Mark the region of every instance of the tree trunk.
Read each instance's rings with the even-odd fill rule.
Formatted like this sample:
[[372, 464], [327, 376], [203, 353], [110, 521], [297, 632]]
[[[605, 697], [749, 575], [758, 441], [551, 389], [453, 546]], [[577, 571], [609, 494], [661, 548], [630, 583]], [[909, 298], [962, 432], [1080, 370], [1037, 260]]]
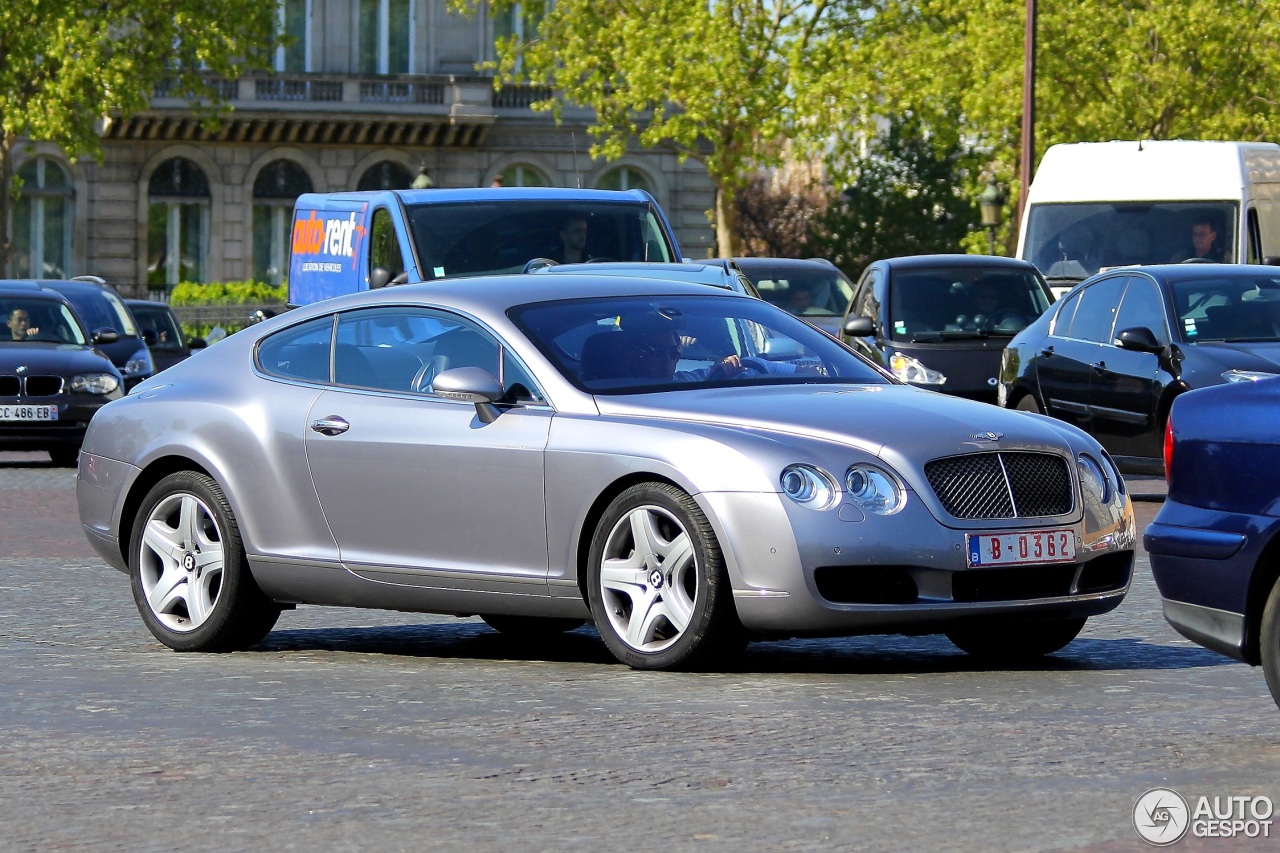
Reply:
[[740, 254], [741, 246], [738, 231], [734, 191], [719, 185], [716, 189], [715, 226], [716, 236], [716, 257], [735, 257]]

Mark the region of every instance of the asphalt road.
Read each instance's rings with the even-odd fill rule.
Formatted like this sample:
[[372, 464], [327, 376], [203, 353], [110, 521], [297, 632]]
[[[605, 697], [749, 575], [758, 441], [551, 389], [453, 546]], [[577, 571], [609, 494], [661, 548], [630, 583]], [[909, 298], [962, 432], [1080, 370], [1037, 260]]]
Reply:
[[[1265, 795], [1280, 803], [1280, 717], [1259, 672], [1183, 641], [1164, 623], [1145, 556], [1124, 606], [1093, 621], [1068, 649], [1034, 667], [981, 670], [942, 638], [885, 637], [755, 644], [733, 672], [701, 674], [638, 673], [615, 664], [590, 628], [543, 649], [512, 643], [475, 620], [321, 608], [287, 612], [261, 647], [228, 655], [176, 655], [152, 640], [136, 614], [126, 578], [98, 561], [78, 531], [73, 472], [49, 467], [42, 454], [0, 454], [0, 846], [0, 850], [149, 850], [792, 851], [904, 850], [921, 851], [1148, 850], [1131, 823], [1135, 800], [1150, 788], [1169, 785], [1187, 798]], [[1275, 839], [1188, 839], [1175, 850], [1275, 850]], [[1143, 527], [1160, 504], [1145, 500], [1136, 505]]]

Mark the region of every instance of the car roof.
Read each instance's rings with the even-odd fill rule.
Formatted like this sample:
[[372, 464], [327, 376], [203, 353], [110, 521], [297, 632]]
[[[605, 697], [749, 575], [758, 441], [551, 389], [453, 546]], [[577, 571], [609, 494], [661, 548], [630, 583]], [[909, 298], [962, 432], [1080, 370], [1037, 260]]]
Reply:
[[1096, 274], [1091, 279], [1123, 270], [1129, 272], [1142, 272], [1157, 278], [1172, 282], [1217, 276], [1222, 277], [1254, 278], [1259, 276], [1269, 278], [1280, 278], [1280, 267], [1262, 265], [1206, 263], [1182, 263], [1151, 265], [1138, 265], [1123, 267], [1114, 267]]
[[813, 267], [820, 268], [827, 271], [838, 270], [834, 263], [824, 258], [809, 258], [805, 259], [791, 258], [745, 256], [732, 258], [732, 262], [736, 264], [744, 270], [755, 268], [776, 268], [780, 269]]
[[435, 202], [549, 200], [605, 202], [651, 202], [653, 197], [640, 190], [628, 190], [624, 191], [549, 187], [484, 187], [474, 188], [396, 190], [396, 194], [407, 204]]
[[69, 300], [59, 292], [39, 287], [32, 288], [21, 286], [23, 282], [0, 281], [0, 296], [12, 298], [18, 297], [39, 299], [47, 301], [52, 301], [70, 305]]
[[945, 267], [971, 267], [1004, 268], [1036, 271], [1034, 265], [1023, 259], [989, 255], [953, 254], [929, 254], [921, 255], [900, 256], [882, 259], [872, 262], [898, 269], [936, 268]]

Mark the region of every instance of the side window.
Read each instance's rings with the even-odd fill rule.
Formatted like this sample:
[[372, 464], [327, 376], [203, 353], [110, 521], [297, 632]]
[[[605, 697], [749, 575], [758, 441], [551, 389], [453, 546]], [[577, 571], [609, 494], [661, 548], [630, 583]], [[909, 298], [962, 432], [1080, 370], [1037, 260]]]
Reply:
[[1070, 337], [1100, 343], [1111, 344], [1115, 316], [1123, 291], [1126, 277], [1116, 277], [1102, 280], [1082, 290], [1079, 303], [1071, 324]]
[[1118, 311], [1115, 326], [1115, 332], [1138, 327], [1145, 327], [1152, 331], [1159, 342], [1163, 344], [1169, 343], [1169, 338], [1163, 300], [1159, 290], [1153, 282], [1143, 276], [1134, 276], [1130, 278]]
[[314, 382], [328, 382], [330, 375], [330, 354], [333, 330], [333, 316], [325, 316], [277, 332], [259, 343], [256, 356], [258, 367], [267, 374], [286, 378]]
[[1054, 317], [1050, 334], [1059, 337], [1069, 337], [1074, 315], [1079, 304], [1080, 292], [1076, 291], [1062, 299]]
[[1246, 264], [1260, 264], [1262, 260], [1261, 235], [1257, 209], [1251, 207], [1247, 213], [1247, 255]]
[[374, 213], [371, 226], [369, 269], [384, 268], [391, 272], [393, 278], [404, 270], [403, 255], [390, 213], [386, 208], [378, 208]]
[[879, 308], [883, 295], [882, 279], [879, 270], [872, 269], [865, 274], [860, 285], [859, 294], [855, 297], [856, 313], [860, 316], [870, 317], [873, 321], [879, 319]]

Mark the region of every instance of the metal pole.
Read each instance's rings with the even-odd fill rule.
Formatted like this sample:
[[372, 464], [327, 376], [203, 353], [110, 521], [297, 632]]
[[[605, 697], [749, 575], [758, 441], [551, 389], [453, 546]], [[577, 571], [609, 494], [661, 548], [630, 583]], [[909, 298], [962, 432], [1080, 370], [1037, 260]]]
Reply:
[[1026, 0], [1026, 21], [1024, 45], [1023, 107], [1022, 112], [1019, 198], [1017, 208], [1017, 224], [1021, 223], [1028, 190], [1032, 179], [1035, 152], [1034, 139], [1035, 109], [1035, 91], [1036, 18], [1037, 14], [1036, 0]]
[[989, 254], [994, 256], [996, 254], [995, 249], [995, 227], [988, 226], [990, 248], [989, 249]]

